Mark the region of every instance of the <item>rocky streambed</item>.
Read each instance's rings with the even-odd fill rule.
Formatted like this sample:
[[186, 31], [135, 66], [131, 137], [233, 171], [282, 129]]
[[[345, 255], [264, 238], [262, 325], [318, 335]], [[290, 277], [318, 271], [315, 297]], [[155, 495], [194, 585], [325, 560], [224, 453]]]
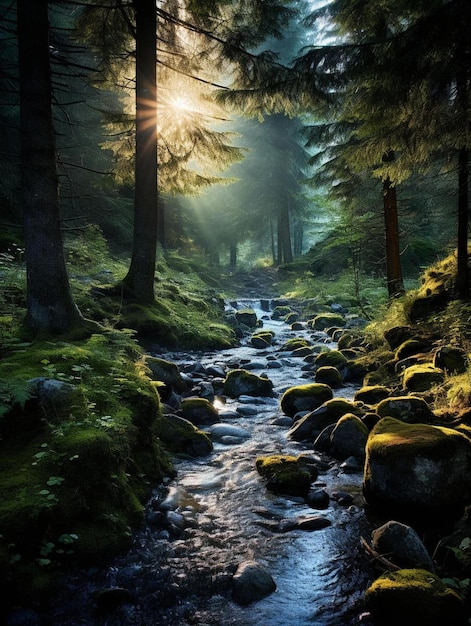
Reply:
[[[156, 487], [148, 505], [145, 528], [134, 537], [132, 550], [104, 568], [83, 570], [66, 579], [51, 608], [37, 624], [69, 626], [123, 626], [209, 624], [255, 625], [338, 626], [375, 623], [365, 608], [365, 591], [378, 575], [377, 565], [394, 572], [405, 563], [411, 572], [428, 571], [427, 585], [435, 567], [423, 543], [410, 527], [393, 522], [376, 534], [376, 543], [365, 550], [376, 524], [365, 516], [363, 461], [366, 443], [381, 416], [369, 410], [365, 401], [353, 403], [359, 387], [345, 372], [346, 357], [338, 354], [335, 333], [309, 326], [284, 315], [274, 315], [272, 303], [237, 302], [232, 309], [254, 331], [245, 334], [240, 346], [222, 353], [156, 353], [148, 358], [156, 379], [166, 382], [162, 391], [166, 427], [161, 434], [170, 444], [179, 438], [180, 453], [176, 458], [177, 476]], [[454, 596], [445, 598], [445, 613], [453, 619], [463, 619]], [[384, 495], [374, 482], [382, 468], [367, 483], [373, 499]], [[422, 464], [422, 474], [435, 472], [427, 458]], [[374, 406], [379, 407], [383, 392], [375, 387]], [[319, 354], [334, 355], [341, 361], [319, 360]], [[386, 420], [396, 420], [394, 410], [389, 405]], [[312, 402], [314, 372], [317, 398]], [[408, 607], [401, 610], [406, 624]], [[419, 414], [419, 408], [401, 410]], [[409, 476], [415, 474], [414, 466], [408, 467]], [[382, 556], [393, 553], [393, 562]]]

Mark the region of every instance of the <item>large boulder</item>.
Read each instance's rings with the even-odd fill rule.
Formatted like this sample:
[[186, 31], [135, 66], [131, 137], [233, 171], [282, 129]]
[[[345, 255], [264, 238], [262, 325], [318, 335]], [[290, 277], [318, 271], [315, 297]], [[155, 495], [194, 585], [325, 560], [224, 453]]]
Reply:
[[342, 386], [342, 375], [336, 367], [330, 366], [321, 366], [315, 373], [315, 382], [326, 384], [333, 389], [338, 388]]
[[237, 604], [246, 605], [259, 600], [272, 593], [276, 588], [276, 584], [267, 568], [255, 561], [246, 561], [239, 564], [233, 578], [233, 599]]
[[242, 395], [247, 395], [256, 397], [261, 396], [272, 396], [273, 384], [268, 378], [251, 373], [244, 369], [237, 369], [229, 371], [224, 382], [223, 390], [225, 395], [236, 398]]
[[309, 323], [312, 329], [317, 330], [324, 330], [330, 327], [335, 326], [345, 326], [346, 322], [345, 318], [342, 314], [333, 312], [327, 312], [316, 315]]
[[448, 373], [455, 374], [464, 373], [468, 367], [469, 361], [467, 353], [462, 348], [450, 346], [443, 346], [435, 353], [433, 362], [434, 366], [444, 370]]
[[280, 401], [282, 411], [291, 418], [299, 412], [312, 411], [319, 407], [325, 402], [333, 397], [332, 389], [328, 385], [320, 383], [310, 383], [310, 384], [294, 386], [286, 390], [283, 394]]
[[343, 460], [351, 456], [360, 459], [364, 459], [365, 455], [365, 448], [369, 434], [369, 430], [359, 417], [353, 414], [347, 414], [339, 419], [330, 436], [330, 440], [333, 454], [337, 459]]
[[402, 569], [397, 571], [384, 574], [374, 582], [366, 591], [365, 598], [366, 607], [370, 612], [375, 624], [379, 626], [440, 626], [448, 625], [461, 626], [467, 623], [464, 602], [456, 592], [441, 581], [437, 576], [426, 570], [420, 569]]
[[389, 397], [392, 392], [391, 388], [381, 385], [367, 385], [362, 387], [356, 392], [354, 396], [354, 400], [363, 402], [368, 405], [376, 405], [381, 401]]
[[313, 411], [310, 412], [295, 422], [288, 433], [288, 437], [293, 440], [299, 441], [303, 441], [316, 438], [325, 428], [336, 423], [345, 414], [352, 413], [361, 416], [361, 411], [356, 404], [343, 398], [332, 398]]
[[444, 519], [452, 519], [462, 512], [465, 505], [469, 503], [471, 496], [471, 442], [466, 436], [453, 429], [423, 424], [406, 424], [393, 418], [385, 417], [379, 421], [370, 434], [367, 445], [363, 489], [366, 500], [373, 507], [389, 514], [397, 519], [414, 521], [418, 520], [427, 521], [431, 516]]
[[387, 398], [379, 402], [375, 410], [380, 417], [392, 417], [400, 420], [406, 423], [429, 423], [433, 415], [431, 410], [426, 401], [422, 398], [414, 396], [396, 396]]
[[347, 363], [347, 359], [341, 351], [335, 350], [328, 350], [320, 353], [316, 358], [314, 362], [315, 367], [318, 368], [325, 366], [330, 366], [339, 368]]
[[235, 312], [235, 317], [238, 324], [251, 328], [256, 328], [258, 321], [257, 316], [254, 310], [250, 308], [245, 308], [239, 310]]
[[430, 390], [433, 386], [442, 384], [445, 379], [445, 374], [443, 370], [434, 366], [430, 363], [423, 363], [410, 366], [405, 369], [402, 375], [402, 383], [405, 390], [418, 392]]

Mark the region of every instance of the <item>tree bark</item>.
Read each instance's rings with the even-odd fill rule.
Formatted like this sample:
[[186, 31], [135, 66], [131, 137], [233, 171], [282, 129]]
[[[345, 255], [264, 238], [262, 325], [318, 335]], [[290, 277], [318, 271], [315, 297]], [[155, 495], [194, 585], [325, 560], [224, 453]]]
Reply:
[[132, 257], [129, 269], [124, 281], [124, 285], [134, 298], [141, 303], [150, 303], [154, 301], [154, 285], [158, 231], [157, 157], [156, 96], [157, 91], [156, 78], [156, 9], [155, 0], [133, 0], [136, 19], [136, 148], [135, 161], [135, 198]]
[[280, 207], [278, 229], [279, 251], [278, 250], [279, 263], [291, 263], [293, 260], [293, 256], [291, 242], [290, 222], [289, 203], [287, 198], [286, 200]]
[[230, 269], [234, 270], [236, 268], [237, 262], [237, 243], [231, 243], [229, 247], [230, 253], [229, 265]]
[[68, 330], [78, 322], [82, 317], [72, 298], [65, 262], [61, 229], [55, 142], [51, 105], [52, 101], [51, 73], [49, 55], [48, 0], [35, 0], [34, 4], [27, 0], [17, 0], [18, 25], [18, 52], [19, 56], [22, 196], [27, 282], [27, 305], [26, 322], [29, 327], [37, 331], [56, 332]]

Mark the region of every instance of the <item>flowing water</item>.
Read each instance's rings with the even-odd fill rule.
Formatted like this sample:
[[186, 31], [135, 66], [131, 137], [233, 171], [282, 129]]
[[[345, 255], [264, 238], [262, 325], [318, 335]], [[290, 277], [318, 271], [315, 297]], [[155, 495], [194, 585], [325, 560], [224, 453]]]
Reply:
[[[333, 459], [316, 457], [321, 470], [314, 485], [331, 495], [329, 507], [317, 512], [298, 499], [279, 496], [269, 492], [255, 469], [256, 458], [261, 455], [313, 453], [305, 445], [286, 439], [287, 427], [273, 424], [273, 419], [280, 416], [279, 397], [286, 388], [313, 379], [303, 369], [304, 361], [279, 350], [284, 341], [293, 336], [312, 336], [308, 330], [294, 332], [283, 322], [269, 319], [263, 311], [257, 310], [259, 318], [265, 317], [264, 326], [276, 332], [273, 347], [263, 352], [246, 345], [222, 353], [162, 355], [183, 365], [192, 359], [204, 366], [237, 362], [247, 363], [255, 374], [265, 373], [274, 383], [274, 397], [216, 400], [223, 421], [246, 430], [249, 434], [237, 443], [215, 443], [213, 452], [208, 457], [176, 460], [177, 478], [164, 489], [159, 485], [149, 506], [148, 520], [152, 520], [157, 505], [168, 490], [185, 522], [185, 530], [170, 535], [150, 523], [135, 538], [132, 550], [104, 570], [95, 569], [77, 573], [69, 580], [41, 624], [67, 626], [155, 626], [159, 625], [216, 624], [238, 626], [345, 626], [359, 624], [364, 591], [370, 579], [371, 571], [360, 545], [360, 535], [369, 536], [370, 530], [363, 512], [360, 473], [344, 473]], [[231, 578], [238, 563], [252, 559], [266, 565], [276, 583], [276, 591], [264, 599], [242, 608], [231, 600]], [[319, 514], [331, 520], [331, 525], [320, 530], [277, 532], [276, 520]], [[94, 593], [105, 588], [125, 589], [129, 594], [111, 611], [97, 611], [93, 601]], [[353, 501], [348, 507], [335, 500], [338, 491], [353, 495]], [[355, 389], [346, 387], [337, 391], [336, 395], [351, 398]], [[329, 336], [317, 333], [315, 340], [328, 344]], [[272, 367], [275, 358], [282, 367]]]

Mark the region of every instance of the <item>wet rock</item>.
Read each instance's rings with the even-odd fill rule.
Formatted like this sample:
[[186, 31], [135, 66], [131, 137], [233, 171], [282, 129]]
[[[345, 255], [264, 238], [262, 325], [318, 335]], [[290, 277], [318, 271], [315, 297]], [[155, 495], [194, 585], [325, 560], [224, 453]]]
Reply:
[[401, 567], [417, 567], [433, 571], [435, 569], [434, 564], [425, 546], [414, 529], [409, 526], [399, 522], [391, 520], [372, 532], [372, 546], [378, 553], [386, 557], [387, 560]]
[[378, 578], [367, 590], [365, 596], [366, 607], [371, 613], [375, 624], [383, 626], [420, 626], [442, 626], [449, 624], [455, 626], [461, 626], [467, 623], [465, 609], [463, 601], [455, 591], [443, 583], [437, 576], [426, 570], [420, 569], [403, 569], [385, 574]]
[[354, 502], [354, 496], [350, 493], [345, 491], [339, 490], [341, 491], [335, 491], [332, 495], [332, 499], [336, 501], [339, 505], [343, 506], [348, 507]]
[[340, 468], [344, 473], [349, 474], [355, 473], [363, 471], [364, 463], [359, 461], [358, 458], [351, 456], [346, 459], [340, 464]]
[[302, 322], [296, 321], [291, 324], [291, 330], [296, 331], [304, 330], [305, 326]]
[[407, 423], [429, 423], [433, 415], [431, 410], [426, 401], [422, 398], [410, 395], [412, 396], [400, 396], [387, 398], [381, 401], [376, 408], [376, 413], [381, 417], [392, 417]]
[[282, 411], [287, 415], [292, 417], [297, 413], [301, 411], [312, 411], [320, 406], [325, 402], [333, 397], [333, 392], [329, 386], [321, 383], [312, 383], [310, 384], [294, 386], [285, 391], [282, 396], [280, 402]]
[[224, 394], [230, 397], [236, 398], [242, 395], [259, 396], [269, 396], [272, 394], [273, 384], [270, 380], [264, 377], [256, 375], [243, 369], [229, 371], [224, 382]]
[[226, 372], [224, 367], [220, 365], [214, 364], [206, 366], [206, 374], [209, 376], [219, 378], [224, 378]]
[[330, 436], [331, 446], [333, 451], [333, 455], [338, 459], [343, 460], [351, 456], [360, 459], [365, 458], [365, 449], [369, 434], [369, 430], [363, 423], [360, 418], [352, 414], [345, 414], [337, 423]]
[[330, 498], [327, 492], [322, 489], [317, 489], [319, 490], [310, 491], [306, 498], [306, 504], [314, 509], [319, 509], [319, 510], [328, 508], [330, 502]]
[[244, 605], [260, 600], [275, 591], [276, 587], [276, 583], [267, 568], [261, 564], [255, 561], [246, 561], [239, 564], [233, 578], [233, 599], [237, 604]]
[[236, 412], [241, 416], [245, 417], [249, 417], [257, 415], [260, 412], [255, 407], [248, 405], [241, 405], [237, 407]]
[[271, 344], [273, 339], [274, 333], [270, 331], [260, 331], [253, 334], [250, 340], [251, 345], [255, 348], [260, 349], [264, 349], [269, 348]]
[[229, 436], [241, 439], [247, 439], [251, 437], [251, 433], [247, 430], [240, 427], [227, 424], [220, 423], [212, 425], [208, 429], [212, 438], [217, 441]]
[[206, 425], [215, 423], [219, 421], [219, 414], [213, 405], [205, 398], [190, 397], [182, 400], [181, 405], [181, 409], [183, 418], [196, 425]]
[[369, 504], [405, 521], [424, 520], [433, 517], [440, 519], [452, 519], [460, 514], [471, 497], [471, 483], [469, 479], [471, 468], [471, 443], [469, 438], [453, 429], [423, 424], [406, 424], [393, 418], [386, 417], [379, 421], [371, 433], [368, 442], [363, 488], [365, 496]]
[[317, 515], [308, 516], [297, 518], [295, 521], [294, 530], [313, 531], [322, 529], [331, 526], [331, 521], [323, 516]]
[[281, 416], [273, 419], [270, 423], [271, 424], [277, 426], [286, 427], [290, 428], [293, 424], [293, 419], [287, 416]]
[[281, 361], [277, 360], [268, 360], [267, 363], [267, 368], [272, 369], [280, 369], [283, 367], [283, 363]]

